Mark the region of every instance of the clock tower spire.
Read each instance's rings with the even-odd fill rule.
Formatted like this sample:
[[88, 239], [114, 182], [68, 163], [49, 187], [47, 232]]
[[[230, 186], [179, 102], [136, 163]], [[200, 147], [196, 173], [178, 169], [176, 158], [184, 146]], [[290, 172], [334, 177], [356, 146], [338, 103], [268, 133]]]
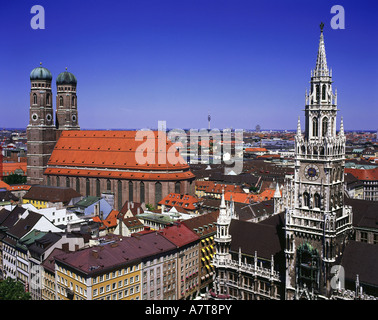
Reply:
[[332, 88], [332, 74], [327, 64], [323, 31], [323, 22], [320, 26], [321, 32], [315, 69], [311, 71], [310, 91], [305, 98], [305, 131], [303, 136], [300, 132], [300, 126], [299, 121], [295, 141], [295, 164], [293, 180], [289, 182], [292, 187], [288, 197], [294, 200], [287, 206], [285, 216], [286, 254], [286, 292], [287, 298], [300, 297], [304, 290], [309, 291], [304, 295], [318, 294], [327, 295], [330, 291], [330, 269], [344, 246], [351, 229], [352, 215], [351, 208], [344, 205], [343, 199], [344, 183], [345, 142], [343, 123], [341, 123], [340, 133], [336, 135], [337, 100]]

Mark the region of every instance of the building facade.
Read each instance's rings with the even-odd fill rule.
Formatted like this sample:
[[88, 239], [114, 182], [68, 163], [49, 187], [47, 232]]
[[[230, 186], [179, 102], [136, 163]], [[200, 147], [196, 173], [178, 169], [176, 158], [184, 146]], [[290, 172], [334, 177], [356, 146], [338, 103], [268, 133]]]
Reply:
[[305, 119], [305, 132], [302, 136], [299, 118], [295, 144], [295, 165], [293, 179], [290, 183], [289, 194], [290, 204], [286, 203], [285, 219], [286, 293], [286, 299], [300, 298], [305, 293], [307, 297], [330, 296], [331, 269], [342, 252], [351, 234], [352, 226], [352, 211], [351, 207], [344, 205], [344, 195], [345, 138], [342, 118], [339, 132], [336, 131], [337, 99], [337, 93], [332, 90], [332, 73], [327, 66], [323, 32], [324, 25], [321, 23], [321, 32], [315, 69], [311, 73], [310, 92], [306, 94]]
[[27, 180], [28, 184], [41, 184], [43, 181], [43, 173], [45, 169], [56, 142], [55, 131], [55, 127], [53, 119], [53, 115], [52, 90], [51, 86], [52, 82], [52, 75], [50, 71], [41, 66], [32, 70], [30, 76], [31, 86], [29, 116], [29, 123], [27, 127], [27, 146], [28, 150], [27, 157]]

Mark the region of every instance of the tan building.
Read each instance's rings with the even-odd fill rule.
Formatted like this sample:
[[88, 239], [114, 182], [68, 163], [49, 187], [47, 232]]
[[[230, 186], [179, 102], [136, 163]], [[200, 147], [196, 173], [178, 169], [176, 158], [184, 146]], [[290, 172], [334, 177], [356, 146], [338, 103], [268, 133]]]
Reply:
[[199, 237], [191, 230], [182, 223], [175, 223], [174, 225], [168, 226], [160, 231], [163, 236], [176, 245], [177, 249], [177, 275], [176, 282], [177, 300], [182, 299], [190, 299], [195, 297], [199, 291], [199, 270], [200, 252]]

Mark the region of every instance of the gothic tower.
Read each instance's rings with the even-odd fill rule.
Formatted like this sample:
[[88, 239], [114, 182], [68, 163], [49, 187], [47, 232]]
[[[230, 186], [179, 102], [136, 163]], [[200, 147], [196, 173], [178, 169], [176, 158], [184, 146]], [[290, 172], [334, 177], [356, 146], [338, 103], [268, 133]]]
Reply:
[[77, 79], [72, 73], [68, 72], [66, 67], [66, 71], [59, 74], [56, 81], [57, 90], [56, 101], [57, 108], [56, 109], [56, 118], [57, 140], [58, 140], [60, 135], [63, 130], [80, 130], [78, 122], [77, 99], [76, 91], [77, 83]]
[[340, 255], [351, 230], [352, 216], [351, 208], [344, 205], [343, 201], [344, 179], [345, 139], [342, 118], [339, 133], [336, 132], [337, 94], [332, 91], [332, 73], [328, 67], [326, 57], [322, 22], [318, 53], [315, 68], [311, 73], [310, 90], [306, 95], [305, 116], [305, 132], [302, 136], [300, 121], [298, 118], [297, 131], [295, 138], [295, 163], [294, 176], [286, 190], [292, 193], [286, 196], [285, 228], [286, 244], [285, 250], [286, 262], [286, 298], [315, 298], [321, 295], [327, 296], [330, 292], [331, 269]]
[[27, 127], [27, 180], [28, 184], [39, 184], [43, 183], [43, 173], [45, 169], [56, 142], [55, 132], [55, 128], [53, 120], [53, 109], [51, 85], [52, 80], [52, 76], [49, 70], [41, 66], [32, 70], [30, 76], [31, 85], [30, 100], [30, 111], [29, 124]]
[[220, 208], [219, 209], [219, 214], [216, 225], [217, 225], [217, 232], [214, 240], [216, 248], [216, 252], [213, 260], [213, 264], [216, 268], [216, 274], [214, 278], [214, 285], [215, 291], [221, 294], [225, 293], [226, 291], [222, 284], [224, 284], [225, 270], [227, 266], [226, 260], [227, 261], [231, 259], [230, 249], [231, 243], [231, 236], [229, 232], [230, 223], [233, 217], [233, 203], [231, 208], [227, 206], [225, 202], [224, 193], [222, 195]]

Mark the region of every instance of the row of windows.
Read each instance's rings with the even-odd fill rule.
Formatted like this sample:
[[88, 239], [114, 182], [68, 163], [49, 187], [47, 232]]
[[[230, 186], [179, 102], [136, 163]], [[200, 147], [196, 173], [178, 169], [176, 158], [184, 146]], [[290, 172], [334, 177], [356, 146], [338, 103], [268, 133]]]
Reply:
[[[132, 295], [136, 294], [140, 292], [140, 285], [135, 285], [135, 286], [118, 291], [118, 293], [114, 293], [112, 294], [113, 300], [125, 298]], [[101, 294], [112, 291], [110, 285], [108, 285], [104, 287], [103, 286], [98, 289], [94, 289], [93, 292], [93, 297], [95, 297]]]
[[[50, 105], [51, 103], [51, 96], [48, 92], [46, 95], [46, 105]], [[33, 104], [36, 105], [38, 104], [38, 98], [36, 93], [33, 93]], [[71, 98], [71, 106], [73, 107], [75, 106], [76, 98], [77, 97], [73, 96]], [[63, 106], [63, 96], [60, 96], [59, 99], [59, 106]]]
[[[50, 98], [51, 96], [48, 92], [46, 95], [46, 105], [50, 105], [51, 103], [51, 98]], [[35, 92], [33, 95], [33, 104], [36, 105], [38, 104], [37, 94]]]
[[[314, 117], [312, 125], [313, 124], [312, 130], [313, 136], [319, 136], [319, 128], [318, 119]], [[322, 121], [322, 127], [321, 134], [322, 136], [326, 136], [328, 131], [328, 118], [326, 117], [324, 117]]]
[[63, 90], [67, 91], [68, 90], [75, 91], [76, 89], [76, 87], [58, 87], [58, 90], [62, 90], [63, 92]]
[[[162, 197], [162, 184], [159, 182], [155, 182], [155, 200], [156, 204], [161, 201]], [[118, 202], [118, 206], [120, 209], [123, 205], [122, 188], [122, 181], [118, 180], [117, 179]], [[139, 202], [144, 204], [145, 200], [145, 185], [143, 181], [139, 183], [140, 198]], [[129, 188], [128, 192], [129, 197], [128, 201], [134, 201], [134, 182], [130, 181], [128, 184]], [[89, 196], [91, 193], [91, 188], [90, 179], [86, 177], [85, 192], [86, 196]], [[96, 196], [100, 197], [101, 195], [100, 179], [95, 179], [95, 186]], [[76, 191], [80, 193], [80, 179], [76, 176]], [[106, 182], [107, 186], [107, 190], [111, 192], [111, 180], [108, 178]], [[66, 187], [71, 187], [71, 181], [69, 177], [66, 177], [65, 181], [66, 183]], [[56, 178], [56, 186], [60, 186], [60, 178], [58, 175]], [[51, 185], [50, 176], [47, 176], [47, 185]]]
[[[32, 87], [43, 87], [43, 88], [45, 87], [45, 83], [32, 83]], [[51, 88], [51, 87], [50, 83], [46, 83], [46, 88]]]
[[[99, 283], [105, 281], [116, 278], [123, 275], [127, 275], [128, 274], [139, 270], [139, 265], [136, 265], [129, 267], [121, 269], [121, 270], [111, 272], [104, 275], [100, 275], [94, 278], [93, 279], [93, 284]], [[137, 274], [135, 277], [135, 282], [139, 281], [139, 277]], [[127, 280], [128, 279], [125, 279], [125, 283]], [[129, 278], [132, 279], [133, 279], [133, 277]], [[134, 280], [129, 280], [132, 281]]]
[[[75, 105], [76, 98], [77, 97], [73, 96], [71, 98], [71, 106], [74, 107]], [[63, 100], [63, 96], [60, 96], [59, 99], [59, 106], [63, 106], [64, 105]]]

